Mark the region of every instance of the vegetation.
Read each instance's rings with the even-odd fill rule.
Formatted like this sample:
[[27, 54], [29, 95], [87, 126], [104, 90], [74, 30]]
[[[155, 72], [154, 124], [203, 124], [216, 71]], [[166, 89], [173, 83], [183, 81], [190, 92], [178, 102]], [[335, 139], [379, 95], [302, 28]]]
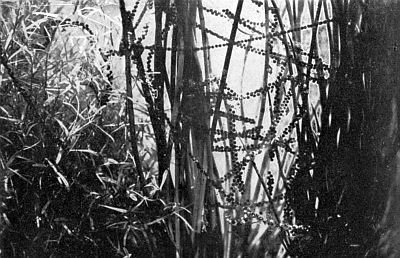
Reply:
[[358, 1], [312, 0], [306, 1], [238, 0], [234, 10], [216, 8], [216, 2], [203, 0], [93, 1], [78, 1], [73, 5], [51, 1], [26, 0], [1, 2], [0, 45], [0, 154], [1, 192], [0, 257], [396, 257], [398, 253], [398, 178], [396, 174], [398, 161], [398, 61], [397, 48], [400, 4], [396, 1]]

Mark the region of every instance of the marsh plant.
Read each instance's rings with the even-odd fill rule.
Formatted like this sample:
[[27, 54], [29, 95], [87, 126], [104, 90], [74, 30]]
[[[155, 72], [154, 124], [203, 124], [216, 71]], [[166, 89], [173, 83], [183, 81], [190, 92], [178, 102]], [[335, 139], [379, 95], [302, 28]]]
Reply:
[[382, 19], [386, 10], [400, 10], [397, 2], [313, 0], [306, 1], [238, 0], [235, 4], [202, 0], [77, 1], [73, 5], [62, 1], [2, 1], [0, 59], [1, 63], [0, 112], [1, 234], [0, 257], [357, 257], [396, 256], [396, 184], [390, 184], [396, 176], [397, 130], [397, 37], [398, 19], [394, 12]]

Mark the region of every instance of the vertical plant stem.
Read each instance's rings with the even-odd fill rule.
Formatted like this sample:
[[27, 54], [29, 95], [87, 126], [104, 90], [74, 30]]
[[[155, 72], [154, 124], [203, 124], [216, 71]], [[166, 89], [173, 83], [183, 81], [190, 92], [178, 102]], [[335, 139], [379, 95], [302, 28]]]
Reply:
[[161, 0], [157, 0], [154, 2], [155, 12], [155, 43], [154, 66], [154, 72], [156, 72], [154, 76], [154, 82], [153, 87], [158, 92], [154, 100], [154, 111], [155, 113], [153, 127], [155, 135], [157, 146], [157, 150], [159, 171], [159, 175], [158, 180], [160, 184], [162, 177], [165, 172], [169, 167], [169, 159], [167, 143], [165, 132], [164, 109], [164, 98], [165, 58], [165, 52], [163, 51], [162, 40], [162, 14], [165, 3]]
[[[294, 7], [294, 2], [293, 4], [293, 8], [291, 8], [290, 0], [285, 0], [286, 8], [288, 16], [288, 19], [290, 23], [290, 25], [293, 29], [295, 27], [295, 23], [293, 22], [295, 22], [294, 11], [295, 10]], [[293, 36], [294, 34], [296, 32], [293, 32]]]
[[[238, 29], [238, 26], [243, 5], [244, 0], [239, 0], [237, 6], [231, 31], [230, 36], [229, 43], [226, 54], [224, 62], [218, 94], [212, 122], [211, 126], [210, 135], [210, 142], [213, 142], [216, 126], [220, 116], [219, 111], [221, 106], [223, 94], [226, 84], [230, 62], [233, 50], [236, 33]], [[224, 257], [230, 257], [230, 248], [228, 250], [224, 249]], [[234, 158], [234, 151], [232, 147], [231, 160], [233, 168]], [[230, 247], [230, 239], [228, 243], [226, 237], [224, 245]], [[233, 141], [229, 136], [230, 146], [234, 146]], [[229, 127], [231, 124], [228, 119], [228, 135], [229, 133]], [[229, 227], [224, 228], [230, 228]]]
[[[268, 87], [268, 78], [269, 74], [268, 70], [269, 66], [269, 54], [270, 50], [269, 43], [269, 39], [268, 37], [265, 41], [265, 51], [264, 66], [263, 87], [264, 90], [262, 95], [261, 104], [258, 121], [257, 126], [261, 126], [262, 125], [265, 112], [266, 98], [266, 94], [267, 96], [265, 89], [269, 88]], [[268, 0], [264, 0], [264, 9], [265, 29], [265, 35], [269, 35], [269, 9]]]
[[[176, 160], [175, 169], [175, 177], [174, 200], [175, 204], [180, 204], [179, 186], [181, 165], [180, 166], [181, 158], [181, 154], [178, 147], [175, 142], [175, 162]], [[174, 219], [175, 229], [175, 237], [176, 253], [176, 257], [182, 257], [181, 244], [181, 237], [180, 230], [181, 232], [179, 217], [176, 215]], [[177, 213], [180, 211], [176, 211]]]
[[[170, 90], [171, 116], [171, 124], [175, 127], [171, 129], [170, 134], [172, 134], [171, 141], [172, 139], [175, 151], [175, 167], [174, 176], [175, 180], [174, 193], [173, 191], [175, 204], [181, 203], [181, 197], [179, 191], [180, 178], [184, 171], [184, 162], [182, 158], [182, 153], [181, 149], [183, 144], [179, 140], [179, 134], [183, 134], [181, 129], [180, 131], [179, 120], [180, 100], [179, 102], [180, 87], [176, 92], [176, 79], [181, 77], [177, 73], [181, 74], [177, 68], [177, 53], [176, 49], [178, 45], [178, 26], [174, 25], [172, 36], [172, 46], [171, 61], [170, 59], [171, 67]], [[174, 216], [174, 225], [175, 233], [176, 257], [181, 257], [182, 253], [181, 244], [181, 231], [180, 222], [178, 216]]]
[[[251, 164], [249, 165], [253, 166], [254, 169], [257, 175], [258, 176], [264, 191], [268, 199], [270, 207], [276, 220], [277, 224], [281, 224], [280, 216], [275, 208], [274, 203], [272, 197], [269, 193], [268, 188], [265, 183], [254, 161], [250, 161]], [[281, 237], [281, 240], [283, 245], [286, 250], [288, 250], [288, 245], [286, 239], [283, 237]], [[281, 229], [283, 234], [284, 233], [285, 233], [283, 229]]]
[[[232, 247], [232, 224], [230, 223], [225, 219], [224, 222], [224, 230], [225, 228], [224, 237], [224, 253], [223, 257], [225, 258], [229, 258], [231, 257]], [[230, 156], [228, 152], [224, 152], [225, 154], [226, 167], [225, 170], [230, 172], [232, 168], [230, 160]], [[229, 177], [228, 178], [225, 182], [225, 186], [229, 194], [231, 183], [232, 185], [232, 179], [233, 178]], [[232, 216], [233, 214], [232, 210], [228, 209], [224, 211], [224, 217]], [[221, 117], [218, 120], [218, 121], [220, 128], [223, 128], [223, 123]], [[226, 149], [227, 143], [225, 139], [223, 141], [223, 145]], [[230, 133], [229, 126], [227, 130], [228, 136]]]
[[132, 82], [131, 65], [131, 54], [129, 40], [129, 29], [132, 25], [128, 13], [127, 13], [124, 0], [120, 0], [120, 10], [122, 21], [122, 32], [123, 54], [125, 58], [125, 68], [126, 90], [127, 97], [126, 101], [127, 109], [127, 113], [129, 121], [129, 128], [131, 148], [132, 150], [137, 172], [139, 176], [141, 187], [144, 187], [145, 183], [145, 179], [143, 174], [141, 162], [137, 145], [136, 131], [135, 126], [135, 118], [133, 106]]
[[219, 112], [221, 105], [222, 100], [223, 92], [226, 86], [226, 84], [230, 62], [234, 45], [234, 43], [242, 9], [244, 0], [239, 0], [237, 6], [233, 23], [230, 35], [230, 39], [225, 58], [218, 94], [213, 118], [211, 127], [210, 136], [211, 141], [213, 141], [214, 136], [217, 123], [219, 116]]
[[[320, 97], [321, 107], [325, 107], [326, 106], [327, 80], [324, 79], [324, 75], [323, 70], [321, 66], [319, 66], [317, 70], [318, 70], [318, 76], [320, 80], [318, 84], [319, 85]], [[326, 24], [327, 28], [328, 40], [329, 44], [330, 62], [331, 67], [333, 62], [334, 44], [331, 25], [332, 24], [328, 23]], [[323, 4], [325, 19], [329, 19], [327, 0], [323, 0]], [[322, 123], [322, 117], [321, 119], [321, 125]]]
[[[258, 127], [262, 126], [264, 118], [266, 105], [267, 95], [269, 92], [268, 88], [269, 66], [270, 59], [269, 56], [270, 50], [269, 41], [268, 37], [265, 41], [265, 47], [264, 45], [265, 53], [264, 64], [263, 89], [261, 98], [261, 102], [260, 109], [258, 117], [257, 126]], [[252, 174], [253, 166], [249, 165], [247, 170], [246, 177], [246, 182], [245, 193], [242, 200], [250, 200], [250, 185]], [[264, 0], [264, 9], [265, 31], [265, 35], [269, 35], [269, 7], [268, 0]], [[252, 234], [256, 230], [251, 231], [250, 225], [247, 225], [247, 230], [243, 231], [251, 233], [248, 237], [251, 244], [253, 237], [257, 234]], [[257, 146], [258, 140], [255, 140], [253, 145]], [[254, 157], [252, 157], [252, 162], [254, 162]], [[260, 174], [262, 178], [262, 170]], [[259, 229], [259, 225], [257, 225], [257, 229]], [[257, 184], [261, 184], [258, 181]], [[241, 115], [244, 116], [244, 114]], [[257, 196], [254, 197], [257, 198]]]
[[[241, 198], [244, 200], [248, 200], [250, 195], [251, 187], [251, 180], [252, 176], [251, 171], [252, 169], [250, 165], [246, 173], [245, 187], [245, 191]], [[240, 94], [244, 93], [243, 92], [243, 82], [245, 71], [248, 55], [250, 51], [251, 44], [251, 40], [250, 40], [247, 45], [246, 49], [245, 50], [245, 54], [243, 62], [242, 75], [241, 73]], [[244, 100], [240, 99], [240, 107], [241, 117], [245, 117], [244, 109], [243, 105], [243, 101]], [[246, 125], [244, 121], [242, 121], [242, 125], [243, 131], [244, 133], [246, 130]], [[248, 145], [248, 141], [246, 136], [245, 140], [245, 144]], [[267, 27], [268, 25], [269, 24], [264, 25]], [[252, 39], [252, 37], [249, 38]]]
[[[203, 10], [202, 0], [197, 0], [198, 6], [198, 10], [201, 28], [202, 39], [203, 49], [204, 67], [205, 79], [208, 80], [210, 76], [211, 71], [210, 55], [210, 51], [208, 47], [209, 45], [208, 41], [208, 37], [205, 28], [206, 28]], [[207, 87], [206, 89], [208, 94], [210, 89]]]
[[310, 13], [311, 23], [314, 23], [315, 22], [314, 13], [314, 0], [309, 0], [308, 3]]
[[[292, 99], [293, 101], [293, 108], [294, 112], [293, 117], [297, 116], [298, 105], [294, 75], [294, 73], [292, 65], [293, 60], [293, 56], [290, 51], [289, 44], [287, 39], [287, 35], [286, 34], [282, 36], [283, 42], [285, 49], [287, 57], [287, 64], [289, 72], [289, 75], [291, 79], [291, 88], [293, 95]], [[285, 29], [282, 18], [279, 14], [278, 7], [275, 0], [271, 0], [272, 5], [275, 10], [277, 10], [277, 13], [278, 23], [281, 30], [284, 31]], [[297, 135], [300, 135], [300, 129], [297, 123], [296, 125], [296, 129]]]
[[[208, 38], [207, 34], [205, 30], [205, 22], [203, 10], [202, 0], [198, 0], [197, 5], [202, 32], [202, 42], [204, 50], [203, 49], [204, 67], [205, 81], [209, 80], [211, 75], [212, 71]], [[211, 180], [216, 181], [215, 173], [218, 173], [214, 169], [214, 158], [212, 152], [212, 144], [211, 140], [207, 136], [206, 141], [207, 156], [208, 166], [208, 174]], [[217, 216], [218, 214], [218, 210], [216, 206], [216, 199], [213, 187], [209, 193], [209, 198], [211, 213], [211, 226], [213, 230], [220, 224]], [[204, 111], [206, 114], [210, 109], [210, 86], [211, 85], [207, 84]], [[209, 128], [210, 126], [210, 121], [207, 116], [206, 121], [206, 127]]]
[[177, 54], [178, 36], [178, 26], [174, 25], [172, 35], [172, 45], [171, 43], [172, 49], [171, 54], [170, 67], [171, 71], [170, 82], [170, 96], [171, 108], [173, 109], [176, 103], [175, 102], [176, 98], [175, 97], [176, 79], [177, 67]]
[[[299, 149], [302, 145], [305, 152], [308, 156], [312, 154], [311, 153], [316, 151], [316, 141], [312, 132], [311, 125], [311, 119], [309, 109], [309, 103], [308, 99], [309, 97], [308, 92], [310, 87], [310, 83], [311, 69], [313, 57], [317, 54], [317, 38], [318, 24], [314, 28], [313, 26], [311, 42], [308, 58], [307, 69], [305, 80], [306, 90], [301, 90], [300, 94], [302, 99], [302, 104], [305, 108], [306, 111], [303, 117], [302, 121], [302, 125], [300, 138], [298, 134]], [[315, 17], [311, 15], [313, 22], [317, 23], [318, 22], [322, 7], [322, 0], [319, 0], [317, 9]], [[309, 196], [309, 200], [315, 200], [317, 194], [314, 187], [310, 187]], [[310, 175], [309, 177], [310, 181], [312, 180]]]

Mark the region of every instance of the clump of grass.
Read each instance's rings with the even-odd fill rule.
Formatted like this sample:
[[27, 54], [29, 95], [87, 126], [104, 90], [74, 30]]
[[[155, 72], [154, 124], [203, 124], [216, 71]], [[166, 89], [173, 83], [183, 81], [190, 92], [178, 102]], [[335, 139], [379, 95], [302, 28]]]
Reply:
[[[93, 32], [88, 24], [62, 19], [61, 15], [48, 13], [34, 14], [43, 8], [39, 5], [22, 5], [16, 11], [15, 20], [6, 20], [1, 29], [8, 32], [1, 40], [1, 64], [5, 71], [2, 78], [0, 106], [2, 125], [0, 129], [0, 162], [4, 183], [1, 216], [1, 255], [5, 257], [124, 257], [132, 255], [139, 257], [149, 256], [158, 257], [169, 254], [172, 244], [163, 221], [176, 211], [166, 207], [163, 201], [152, 198], [160, 190], [149, 171], [154, 164], [144, 146], [145, 142], [127, 144], [129, 138], [133, 138], [125, 131], [134, 126], [134, 137], [153, 137], [145, 122], [141, 126], [126, 122], [123, 97], [117, 90], [109, 90], [110, 76], [107, 81], [100, 66], [102, 62], [92, 40]], [[62, 34], [72, 26], [88, 31], [85, 56], [74, 48], [62, 50], [69, 45], [62, 41]], [[146, 178], [141, 174], [131, 155], [131, 146], [140, 149], [141, 163], [146, 170]], [[107, 101], [99, 94], [108, 94]], [[86, 81], [79, 85], [84, 76]]]

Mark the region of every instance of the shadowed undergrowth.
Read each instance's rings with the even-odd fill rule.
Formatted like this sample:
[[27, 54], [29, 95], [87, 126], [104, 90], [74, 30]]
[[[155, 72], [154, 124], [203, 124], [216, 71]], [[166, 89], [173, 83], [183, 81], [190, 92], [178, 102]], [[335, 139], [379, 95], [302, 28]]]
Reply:
[[384, 14], [388, 10], [398, 10], [398, 3], [315, 0], [305, 1], [237, 1], [236, 10], [214, 8], [210, 1], [193, 0], [120, 2], [102, 6], [92, 1], [77, 2], [69, 7], [61, 7], [46, 1], [5, 2], [1, 4], [0, 170], [2, 179], [1, 257], [327, 257], [396, 256], [397, 210], [396, 158], [398, 137], [397, 44], [397, 19], [394, 11]]

